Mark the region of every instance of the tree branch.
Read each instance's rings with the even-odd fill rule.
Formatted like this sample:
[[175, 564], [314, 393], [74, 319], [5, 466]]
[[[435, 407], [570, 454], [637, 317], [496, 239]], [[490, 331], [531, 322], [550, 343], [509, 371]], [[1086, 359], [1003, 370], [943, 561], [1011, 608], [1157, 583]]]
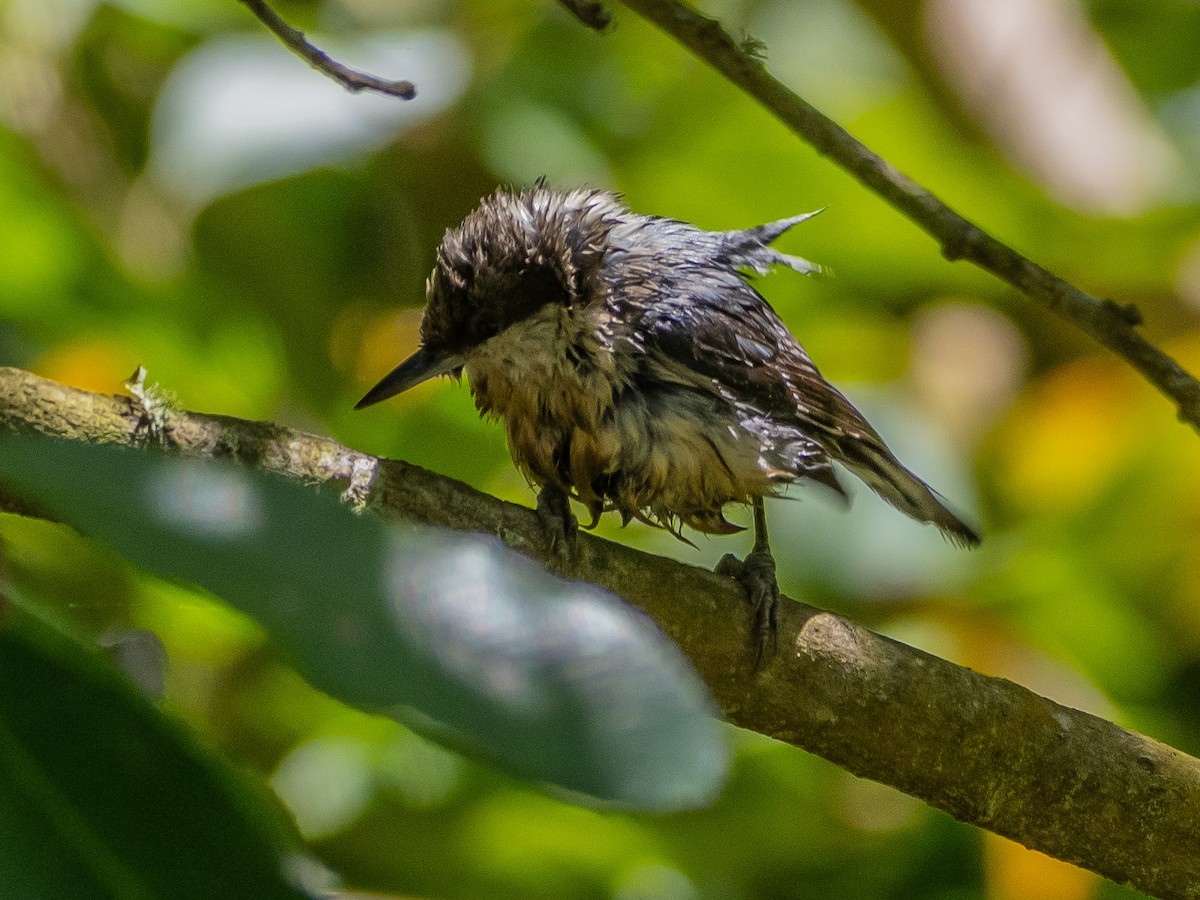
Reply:
[[612, 20], [611, 15], [602, 3], [591, 0], [558, 0], [559, 4], [588, 28], [602, 33], [609, 29]]
[[[1160, 897], [1196, 897], [1200, 866], [1200, 760], [1096, 717], [1062, 706], [1003, 679], [987, 677], [866, 630], [850, 621], [799, 602], [782, 603], [776, 655], [754, 674], [747, 637], [750, 615], [742, 590], [729, 578], [584, 534], [566, 564], [550, 548], [551, 539], [535, 513], [401, 461], [384, 460], [369, 491], [368, 508], [386, 518], [489, 533], [562, 574], [604, 586], [649, 614], [685, 651], [731, 722], [813, 752], [861, 776], [889, 784], [961, 819]], [[153, 440], [182, 455], [231, 458], [305, 482], [349, 482], [375, 459], [320, 437], [269, 423], [157, 408], [157, 428], [148, 436], [144, 400], [88, 393], [11, 368], [0, 368], [0, 427], [25, 429], [79, 441], [137, 444]]]
[[1137, 308], [1094, 297], [1048, 271], [996, 239], [946, 205], [932, 193], [900, 172], [772, 76], [752, 49], [734, 39], [717, 20], [702, 15], [677, 0], [621, 0], [628, 7], [670, 35], [773, 113], [780, 121], [935, 238], [947, 260], [967, 260], [1007, 282], [1033, 300], [1064, 318], [1125, 359], [1162, 393], [1177, 404], [1179, 418], [1200, 431], [1200, 383], [1168, 355], [1141, 336], [1137, 329], [1141, 319]]
[[254, 14], [285, 46], [315, 69], [336, 81], [352, 93], [369, 90], [407, 100], [416, 97], [416, 90], [412, 82], [405, 80], [393, 81], [351, 68], [333, 59], [309, 42], [303, 33], [289, 25], [263, 0], [241, 0]]

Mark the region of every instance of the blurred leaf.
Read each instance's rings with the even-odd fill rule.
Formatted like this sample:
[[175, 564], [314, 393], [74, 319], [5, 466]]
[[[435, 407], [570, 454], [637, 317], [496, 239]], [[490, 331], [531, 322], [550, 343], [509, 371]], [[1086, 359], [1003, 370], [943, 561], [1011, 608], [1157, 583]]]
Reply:
[[279, 826], [232, 775], [207, 756], [128, 684], [82, 649], [20, 609], [7, 608], [0, 630], [0, 896], [92, 900], [99, 898], [299, 898], [309, 895], [288, 882], [287, 869], [291, 862], [282, 841], [273, 836]]
[[70, 289], [85, 266], [86, 252], [76, 226], [69, 214], [48, 191], [19, 166], [19, 157], [4, 144], [0, 144], [0, 317], [19, 320], [49, 311], [60, 313], [69, 303]]
[[6, 437], [0, 472], [66, 521], [104, 542], [146, 570], [200, 584], [259, 620], [314, 685], [351, 704], [413, 720], [397, 706], [412, 706], [443, 739], [473, 749], [516, 773], [631, 806], [658, 810], [697, 805], [710, 799], [724, 780], [727, 752], [705, 690], [679, 653], [648, 621], [597, 588], [556, 578], [493, 539], [386, 525], [375, 518], [354, 516], [332, 497], [225, 463], [174, 458], [110, 447], [87, 447], [32, 437]]
[[374, 94], [353, 95], [328, 78], [316, 76], [267, 34], [211, 40], [184, 57], [163, 88], [154, 116], [150, 167], [164, 187], [198, 207], [227, 192], [350, 157], [387, 143], [399, 129], [421, 122], [457, 99], [466, 84], [470, 63], [466, 50], [450, 32], [434, 32], [391, 35], [377, 34], [354, 49], [318, 41], [337, 60], [386, 77], [413, 79], [418, 85], [419, 98], [409, 102]]
[[1094, 24], [1117, 55], [1128, 74], [1143, 90], [1153, 96], [1194, 84], [1200, 76], [1200, 58], [1192, 51], [1200, 37], [1200, 9], [1194, 3], [1181, 3], [1176, 0], [1150, 0], [1135, 4], [1114, 0], [1088, 0], [1086, 5]]

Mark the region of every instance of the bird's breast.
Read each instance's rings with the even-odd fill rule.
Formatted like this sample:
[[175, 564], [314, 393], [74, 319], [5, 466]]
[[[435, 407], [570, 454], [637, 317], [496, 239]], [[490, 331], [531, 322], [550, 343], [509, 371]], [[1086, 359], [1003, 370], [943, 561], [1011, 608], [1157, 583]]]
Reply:
[[608, 466], [617, 448], [602, 438], [605, 422], [611, 418], [615, 397], [629, 384], [628, 372], [604, 340], [598, 323], [590, 321], [586, 311], [551, 305], [500, 333], [469, 354], [464, 367], [478, 409], [485, 416], [504, 419], [510, 451], [518, 465], [540, 483], [554, 483], [569, 488]]
[[721, 398], [680, 384], [644, 383], [637, 352], [605, 343], [602, 327], [581, 328], [566, 310], [546, 310], [494, 337], [468, 356], [465, 368], [478, 409], [486, 416], [503, 419], [513, 460], [537, 483], [557, 485], [572, 493], [596, 514], [608, 506], [657, 524], [681, 520], [702, 531], [721, 532], [730, 528], [719, 513], [722, 505], [770, 490], [760, 456], [762, 444], [742, 427], [732, 408]]
[[519, 468], [540, 485], [554, 484], [572, 493], [597, 515], [606, 507], [662, 525], [681, 521], [701, 531], [720, 533], [732, 529], [720, 514], [723, 505], [776, 491], [780, 477], [792, 476], [791, 453], [775, 447], [777, 436], [750, 425], [731, 403], [713, 391], [658, 374], [634, 346], [614, 341], [603, 319], [588, 319], [588, 311], [550, 305], [485, 342], [469, 354], [464, 367], [479, 411], [486, 416], [504, 420], [511, 455]]

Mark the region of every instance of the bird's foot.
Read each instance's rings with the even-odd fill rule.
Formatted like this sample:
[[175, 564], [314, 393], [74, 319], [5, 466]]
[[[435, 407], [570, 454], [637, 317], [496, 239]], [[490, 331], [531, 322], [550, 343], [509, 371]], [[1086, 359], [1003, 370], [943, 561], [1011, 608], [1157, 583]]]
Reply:
[[569, 498], [561, 488], [547, 485], [541, 488], [537, 499], [536, 512], [549, 536], [549, 548], [552, 555], [561, 558], [565, 556], [574, 545], [577, 539], [579, 528], [578, 521], [571, 511]]
[[769, 551], [758, 550], [751, 552], [743, 561], [728, 553], [718, 562], [716, 573], [736, 578], [746, 590], [752, 609], [751, 639], [755, 650], [754, 670], [760, 668], [769, 651], [774, 649], [777, 629], [777, 617], [780, 595], [776, 574], [776, 563]]

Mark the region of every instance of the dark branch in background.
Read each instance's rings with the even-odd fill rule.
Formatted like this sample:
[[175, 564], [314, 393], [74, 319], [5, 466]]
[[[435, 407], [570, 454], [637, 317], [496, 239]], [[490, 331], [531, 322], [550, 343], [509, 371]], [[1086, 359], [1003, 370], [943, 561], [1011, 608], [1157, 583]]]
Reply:
[[609, 29], [612, 21], [611, 15], [601, 3], [590, 0], [558, 0], [559, 4], [586, 26], [601, 33]]
[[14, 369], [0, 368], [0, 430], [18, 428], [80, 441], [128, 444], [151, 443], [192, 457], [228, 457], [305, 482], [360, 482], [355, 473], [376, 471], [369, 493], [368, 507], [379, 516], [491, 534], [561, 574], [603, 586], [651, 615], [688, 655], [730, 722], [801, 747], [864, 777], [889, 784], [961, 819], [1160, 897], [1195, 897], [1200, 872], [1200, 761], [1144, 736], [1041, 697], [1009, 681], [987, 677], [868, 631], [849, 620], [795, 601], [780, 607], [777, 654], [755, 675], [748, 641], [750, 612], [741, 587], [729, 578], [584, 534], [568, 558], [551, 550], [552, 540], [536, 513], [401, 461], [378, 460], [323, 438], [272, 424], [154, 407], [155, 428], [148, 430], [146, 400], [88, 393]]
[[416, 90], [412, 82], [404, 80], [392, 81], [348, 67], [334, 60], [307, 40], [303, 33], [284, 22], [264, 0], [241, 0], [287, 48], [306, 61], [314, 68], [336, 81], [351, 92], [370, 90], [407, 100], [416, 97]]
[[965, 259], [1001, 278], [1038, 303], [1060, 315], [1127, 360], [1159, 390], [1177, 404], [1179, 418], [1200, 431], [1200, 383], [1169, 356], [1149, 342], [1136, 330], [1142, 318], [1135, 307], [1097, 299], [1044, 269], [962, 217], [926, 189], [894, 169], [888, 163], [768, 73], [754, 47], [734, 39], [717, 20], [706, 17], [677, 0], [621, 0], [627, 6], [665, 31], [761, 104], [789, 128], [851, 174], [937, 240], [947, 260]]

